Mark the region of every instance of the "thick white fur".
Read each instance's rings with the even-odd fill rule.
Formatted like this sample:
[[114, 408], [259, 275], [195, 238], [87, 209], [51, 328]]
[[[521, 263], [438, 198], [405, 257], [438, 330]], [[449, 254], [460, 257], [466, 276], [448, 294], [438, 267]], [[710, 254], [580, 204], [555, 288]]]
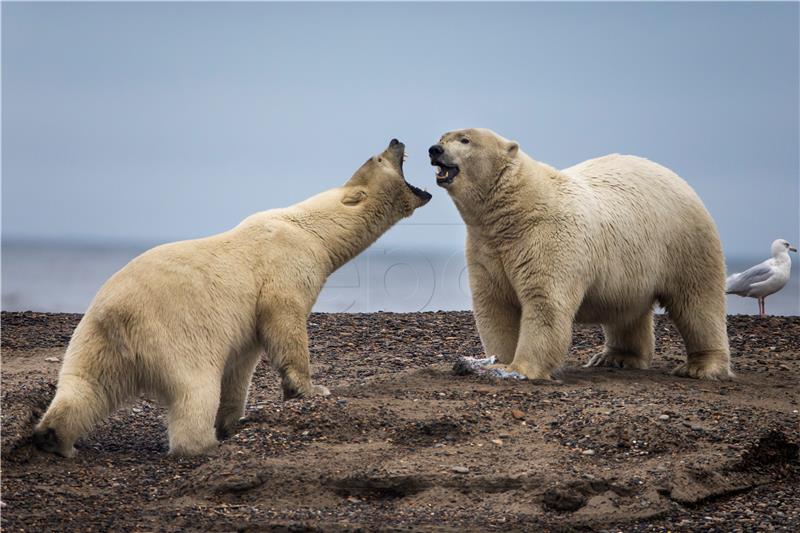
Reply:
[[674, 373], [699, 378], [723, 378], [731, 376], [725, 312], [725, 266], [720, 242], [714, 223], [698, 196], [685, 181], [666, 168], [643, 158], [613, 154], [591, 160], [561, 171], [533, 160], [515, 144], [488, 130], [474, 129], [446, 133], [440, 141], [443, 163], [460, 166], [460, 173], [446, 186], [467, 225], [467, 261], [477, 325], [486, 355], [497, 355], [503, 367], [535, 379], [549, 379], [570, 346], [572, 321], [603, 324], [606, 340], [605, 350], [591, 359], [587, 366], [648, 367], [654, 352], [653, 311], [656, 302], [665, 307], [685, 341], [688, 358]]
[[206, 238], [157, 246], [130, 262], [102, 287], [75, 331], [66, 352], [55, 397], [33, 435], [38, 447], [67, 456], [74, 455], [73, 443], [118, 406], [140, 392], [152, 393], [167, 404], [170, 453], [195, 454], [208, 450], [233, 429], [243, 413], [251, 377], [263, 351], [281, 375], [285, 397], [327, 394], [327, 389], [311, 384], [306, 319], [328, 275], [356, 255], [402, 218], [425, 203], [406, 186], [401, 169], [402, 148], [401, 144], [367, 161], [343, 187], [330, 190], [288, 208], [267, 211], [252, 215], [232, 230]]

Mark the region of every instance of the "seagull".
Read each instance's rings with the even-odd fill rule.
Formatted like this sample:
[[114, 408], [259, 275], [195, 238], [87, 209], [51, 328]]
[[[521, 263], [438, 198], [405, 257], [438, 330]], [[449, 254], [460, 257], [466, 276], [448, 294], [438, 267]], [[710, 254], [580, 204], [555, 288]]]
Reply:
[[759, 317], [765, 316], [765, 298], [783, 288], [790, 279], [791, 261], [788, 251], [797, 252], [797, 249], [784, 239], [776, 239], [771, 246], [772, 258], [750, 268], [743, 272], [733, 274], [726, 279], [726, 294], [735, 294], [740, 296], [757, 298], [759, 305]]

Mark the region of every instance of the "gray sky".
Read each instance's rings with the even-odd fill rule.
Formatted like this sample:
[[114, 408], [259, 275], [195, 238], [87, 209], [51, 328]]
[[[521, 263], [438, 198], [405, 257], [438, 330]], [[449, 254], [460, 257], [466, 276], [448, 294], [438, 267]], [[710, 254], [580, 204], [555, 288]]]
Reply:
[[443, 131], [464, 127], [488, 127], [517, 140], [532, 157], [562, 168], [610, 152], [640, 154], [673, 168], [696, 188], [717, 221], [728, 254], [765, 256], [774, 237], [798, 241], [798, 40], [798, 4], [693, 4], [653, 3], [589, 4], [375, 4], [155, 3], [2, 4], [3, 237], [149, 242], [202, 236], [230, 228], [251, 212], [286, 205], [343, 182], [370, 155], [382, 149], [392, 136], [405, 141], [411, 157], [405, 169], [408, 180], [432, 191], [434, 200], [384, 239], [396, 245], [461, 246], [460, 218], [446, 194], [436, 186], [425, 152]]

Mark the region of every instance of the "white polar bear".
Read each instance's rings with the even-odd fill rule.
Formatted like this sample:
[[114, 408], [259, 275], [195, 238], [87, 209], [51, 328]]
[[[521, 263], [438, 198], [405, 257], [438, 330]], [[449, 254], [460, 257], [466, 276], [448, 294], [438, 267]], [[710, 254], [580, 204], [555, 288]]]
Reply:
[[674, 373], [699, 378], [731, 377], [725, 308], [725, 268], [721, 244], [713, 221], [691, 186], [671, 171], [643, 158], [615, 154], [591, 160], [561, 171], [533, 160], [519, 149], [518, 145], [484, 128], [448, 132], [428, 151], [433, 165], [438, 166], [437, 183], [448, 191], [467, 226], [467, 261], [476, 322], [486, 355], [497, 355], [501, 369], [536, 379], [547, 379], [562, 362], [571, 342], [572, 321], [602, 324], [606, 339], [605, 350], [591, 359], [587, 366], [648, 367], [654, 352], [653, 312], [656, 302], [665, 307], [685, 341], [688, 358]]
[[54, 399], [34, 432], [34, 442], [39, 448], [66, 456], [74, 455], [74, 442], [122, 403], [141, 392], [153, 394], [167, 404], [170, 453], [201, 454], [234, 429], [243, 412], [251, 377], [264, 349], [271, 364], [280, 372], [285, 398], [329, 393], [325, 388], [311, 383], [306, 320], [328, 275], [362, 251], [398, 221], [429, 201], [431, 195], [405, 182], [402, 167], [405, 146], [394, 138], [384, 152], [369, 159], [344, 186], [329, 190], [293, 206], [253, 214], [232, 230], [207, 238], [161, 245], [137, 257], [104, 284], [76, 329], [68, 346]]

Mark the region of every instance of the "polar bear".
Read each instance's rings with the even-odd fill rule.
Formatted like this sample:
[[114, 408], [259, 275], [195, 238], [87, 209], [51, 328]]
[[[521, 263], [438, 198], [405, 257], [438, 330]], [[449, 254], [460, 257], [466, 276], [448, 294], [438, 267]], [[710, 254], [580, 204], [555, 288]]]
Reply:
[[654, 351], [653, 313], [656, 302], [665, 308], [684, 339], [688, 360], [674, 371], [676, 375], [710, 379], [731, 377], [725, 306], [725, 266], [720, 241], [713, 221], [693, 189], [673, 172], [644, 158], [614, 154], [590, 160], [561, 171], [530, 158], [514, 143], [487, 129], [467, 129], [446, 133], [429, 151], [431, 164], [438, 167], [437, 184], [448, 191], [467, 227], [466, 257], [477, 328], [486, 354], [497, 356], [500, 370], [518, 373], [532, 379], [549, 379], [570, 346], [573, 321], [601, 324], [606, 337], [604, 351], [592, 357], [587, 366], [649, 367]]
[[229, 231], [203, 239], [172, 243], [156, 247], [131, 261], [102, 286], [74, 333], [66, 352], [54, 399], [34, 432], [33, 441], [39, 448], [68, 457], [74, 455], [74, 442], [122, 403], [141, 392], [152, 394], [167, 404], [170, 454], [194, 455], [209, 450], [234, 429], [244, 410], [251, 377], [264, 349], [270, 364], [280, 372], [285, 398], [329, 394], [327, 388], [311, 383], [306, 320], [328, 276], [371, 244], [390, 227], [428, 202], [432, 195], [405, 182], [403, 171], [404, 145], [393, 138], [386, 150], [366, 161], [342, 187], [331, 189], [293, 206], [254, 214]]

